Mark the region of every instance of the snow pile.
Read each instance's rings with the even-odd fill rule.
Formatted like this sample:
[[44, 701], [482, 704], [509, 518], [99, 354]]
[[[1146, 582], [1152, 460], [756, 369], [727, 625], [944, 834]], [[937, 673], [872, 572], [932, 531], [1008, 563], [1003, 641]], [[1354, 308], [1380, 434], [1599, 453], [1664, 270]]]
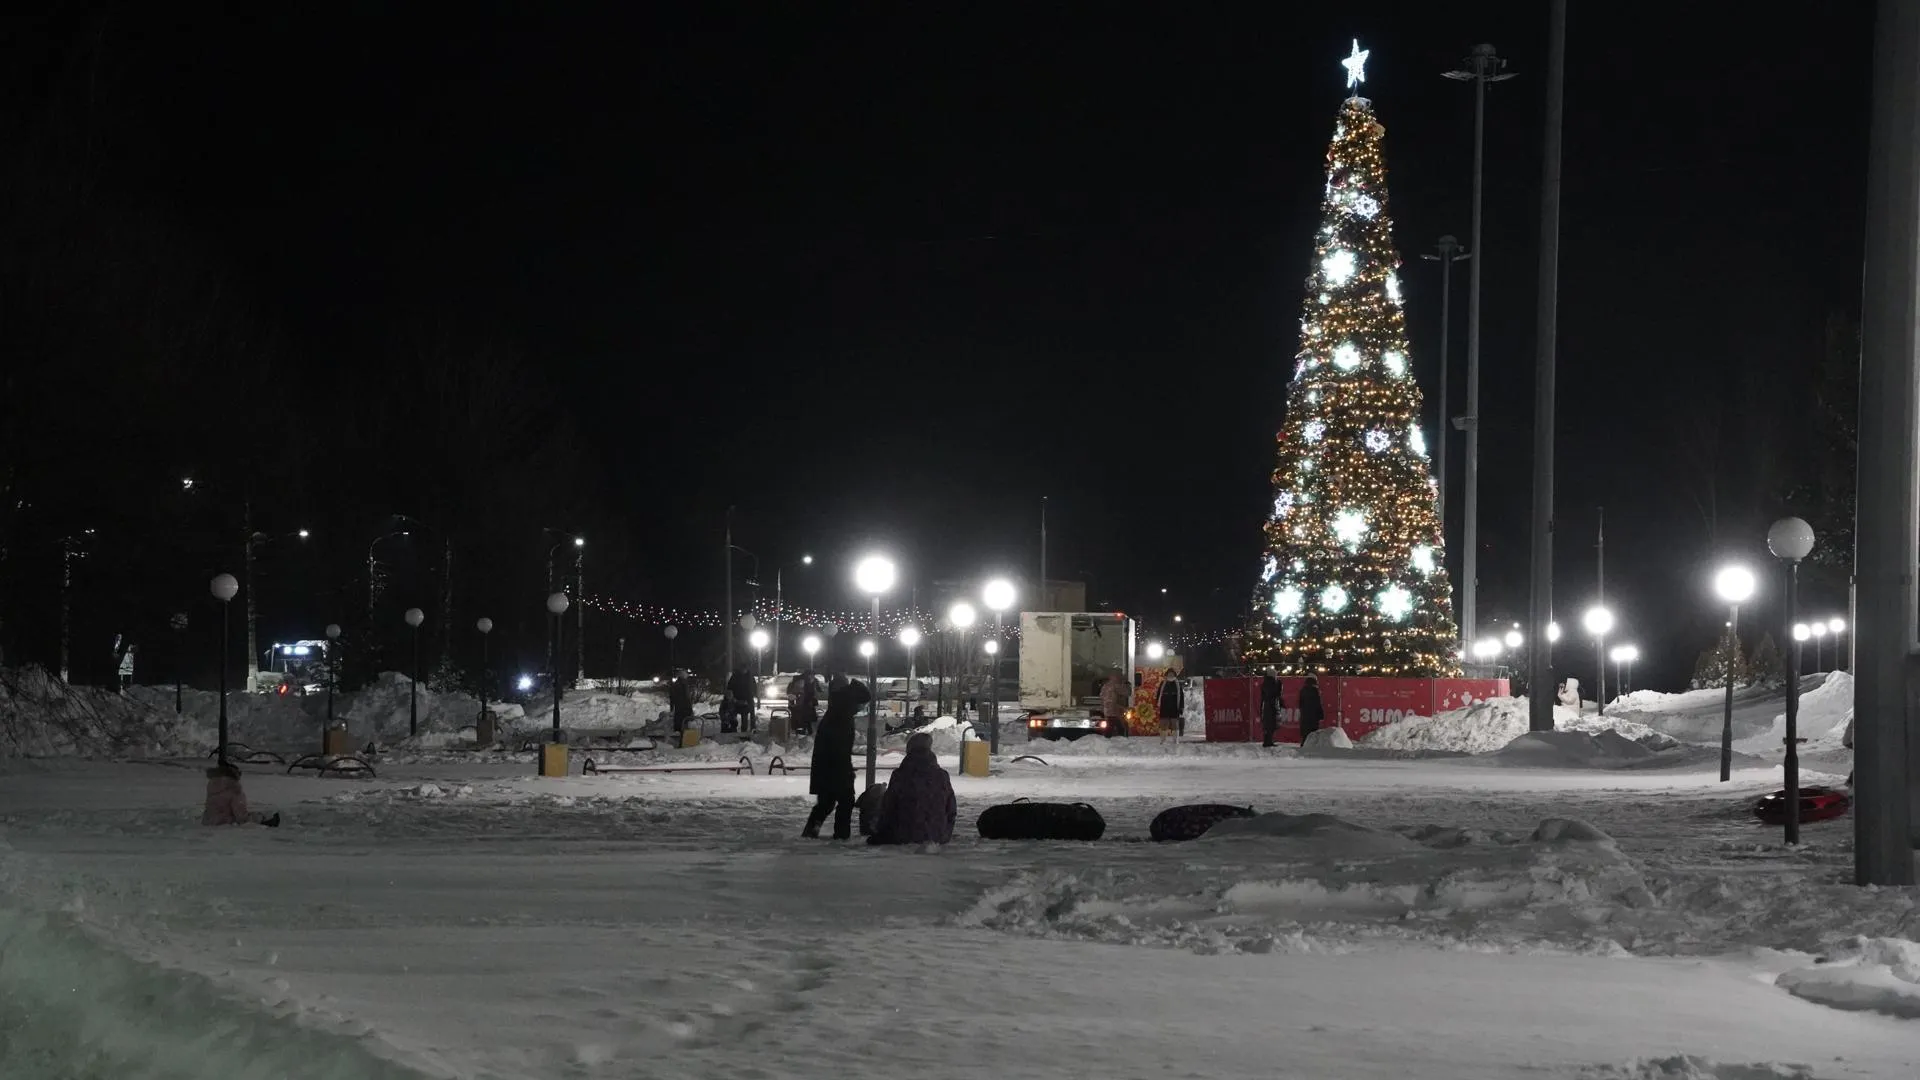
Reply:
[[[1525, 697], [1494, 698], [1430, 717], [1411, 717], [1377, 729], [1359, 741], [1362, 748], [1402, 750], [1439, 750], [1483, 754], [1499, 751], [1529, 732], [1529, 700]], [[1558, 731], [1594, 734], [1613, 732], [1635, 741], [1658, 735], [1651, 728], [1630, 720], [1580, 713], [1572, 707], [1554, 705], [1554, 721]]]
[[1784, 972], [1775, 983], [1797, 997], [1842, 1009], [1874, 1011], [1905, 1018], [1920, 1019], [1920, 943], [1906, 939], [1857, 937], [1813, 966]]
[[[577, 691], [567, 694], [562, 702], [561, 715], [562, 727], [571, 730], [589, 730], [639, 732], [661, 721], [664, 714], [670, 715], [666, 692], [649, 689], [620, 693], [598, 690]], [[550, 695], [529, 701], [524, 708], [525, 723], [530, 727], [551, 728], [553, 707]]]
[[[1853, 718], [1854, 683], [1850, 672], [1836, 671], [1827, 674], [1823, 682], [1800, 695], [1797, 722], [1798, 735], [1807, 741], [1802, 745], [1802, 753], [1843, 751], [1846, 730]], [[1738, 742], [1735, 747], [1743, 752], [1762, 754], [1784, 754], [1785, 716], [1784, 711], [1774, 716], [1771, 728], [1766, 733]]]
[[[0, 907], [0, 1032], [0, 1075], [148, 1078], [297, 1076], [317, 1080], [398, 1080], [422, 1074], [374, 1056], [379, 1044], [366, 1024], [320, 1015], [309, 1025], [279, 1014], [290, 1010], [243, 1005], [202, 977], [142, 962], [103, 946], [66, 921]], [[255, 988], [262, 1004], [273, 1005], [286, 997], [286, 984], [274, 978]]]
[[1219, 822], [1194, 844], [1184, 846], [1181, 863], [1144, 865], [1126, 859], [1076, 871], [1065, 866], [1030, 872], [987, 892], [955, 922], [1023, 935], [1178, 948], [1201, 952], [1340, 951], [1339, 938], [1394, 937], [1507, 948], [1547, 940], [1566, 947], [1614, 954], [1620, 949], [1611, 924], [1625, 923], [1617, 935], [1631, 939], [1636, 914], [1659, 912], [1646, 880], [1606, 833], [1584, 822], [1548, 818], [1526, 839], [1434, 825], [1392, 831], [1369, 828], [1331, 815], [1271, 813]]
[[1725, 1064], [1694, 1055], [1675, 1055], [1668, 1057], [1642, 1059], [1625, 1066], [1602, 1066], [1581, 1071], [1578, 1075], [1585, 1080], [1815, 1080], [1815, 1075], [1808, 1066], [1796, 1064], [1766, 1063], [1748, 1064]]
[[1352, 750], [1355, 744], [1343, 729], [1336, 727], [1318, 728], [1303, 739], [1299, 749], [1302, 754], [1321, 754]]
[[164, 754], [178, 752], [185, 742], [170, 708], [164, 714], [104, 688], [66, 685], [38, 667], [0, 671], [0, 757], [101, 756]]

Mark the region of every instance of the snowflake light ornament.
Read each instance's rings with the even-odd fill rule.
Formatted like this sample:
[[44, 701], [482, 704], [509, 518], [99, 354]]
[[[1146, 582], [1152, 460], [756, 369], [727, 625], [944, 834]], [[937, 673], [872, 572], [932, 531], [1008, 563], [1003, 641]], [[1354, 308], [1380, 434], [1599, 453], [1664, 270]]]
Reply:
[[1345, 509], [1335, 515], [1332, 525], [1333, 532], [1337, 540], [1351, 551], [1357, 551], [1368, 530], [1368, 526], [1364, 512], [1356, 509]]
[[1383, 430], [1375, 429], [1367, 431], [1364, 437], [1364, 442], [1368, 450], [1375, 453], [1385, 452], [1391, 445], [1393, 439]]
[[1376, 596], [1377, 608], [1383, 616], [1393, 621], [1403, 620], [1412, 610], [1412, 594], [1397, 583], [1383, 590]]
[[1303, 437], [1307, 443], [1317, 443], [1323, 438], [1325, 430], [1325, 423], [1317, 420], [1307, 422], [1303, 427]]
[[1382, 364], [1390, 374], [1397, 378], [1406, 376], [1407, 366], [1405, 355], [1396, 350], [1389, 350], [1382, 353]]
[[1289, 514], [1294, 504], [1294, 495], [1290, 492], [1281, 492], [1276, 495], [1274, 501], [1274, 514], [1276, 518], [1284, 518]]
[[1422, 431], [1419, 424], [1415, 423], [1409, 426], [1409, 446], [1418, 456], [1425, 458], [1428, 454], [1428, 447]]
[[1332, 360], [1335, 366], [1343, 371], [1353, 371], [1361, 365], [1361, 355], [1356, 345], [1350, 341], [1342, 344], [1335, 349], [1332, 355]]
[[1277, 556], [1270, 554], [1264, 560], [1261, 573], [1261, 581], [1270, 583], [1277, 574], [1279, 568]]
[[1346, 607], [1350, 596], [1343, 587], [1336, 583], [1326, 586], [1321, 592], [1319, 598], [1321, 609], [1329, 613], [1338, 613]]
[[1397, 274], [1390, 273], [1386, 276], [1385, 283], [1386, 296], [1396, 305], [1402, 302], [1401, 288]]
[[1416, 545], [1412, 548], [1410, 561], [1414, 569], [1425, 575], [1430, 575], [1434, 572], [1436, 567], [1434, 550], [1430, 545]]
[[1381, 208], [1379, 202], [1370, 196], [1363, 193], [1356, 193], [1348, 198], [1348, 206], [1355, 213], [1364, 218], [1371, 219], [1377, 216]]
[[1271, 610], [1276, 620], [1285, 621], [1297, 618], [1303, 609], [1304, 599], [1302, 592], [1297, 586], [1289, 584], [1275, 591], [1271, 603]]
[[1357, 261], [1353, 252], [1342, 249], [1331, 252], [1323, 261], [1322, 267], [1323, 273], [1329, 283], [1337, 286], [1344, 284], [1354, 276], [1357, 268]]

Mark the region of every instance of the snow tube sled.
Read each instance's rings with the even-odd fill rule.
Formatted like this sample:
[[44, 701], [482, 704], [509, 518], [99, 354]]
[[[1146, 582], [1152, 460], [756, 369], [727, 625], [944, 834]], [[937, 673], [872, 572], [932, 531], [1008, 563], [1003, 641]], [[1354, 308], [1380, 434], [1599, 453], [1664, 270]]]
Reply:
[[1255, 816], [1251, 806], [1242, 807], [1219, 804], [1195, 804], [1170, 808], [1157, 815], [1150, 825], [1151, 840], [1162, 842], [1186, 841], [1196, 839], [1208, 831], [1217, 822], [1228, 819]]
[[[1800, 789], [1799, 820], [1803, 823], [1811, 823], [1839, 817], [1847, 812], [1852, 801], [1845, 791], [1825, 787], [1815, 786]], [[1762, 797], [1754, 806], [1753, 813], [1762, 822], [1772, 825], [1783, 825], [1786, 819], [1787, 801], [1786, 791], [1782, 790]]]
[[1096, 841], [1104, 834], [1105, 823], [1098, 811], [1086, 804], [1035, 803], [1022, 799], [1012, 803], [989, 807], [976, 821], [981, 838], [992, 840], [1055, 840]]

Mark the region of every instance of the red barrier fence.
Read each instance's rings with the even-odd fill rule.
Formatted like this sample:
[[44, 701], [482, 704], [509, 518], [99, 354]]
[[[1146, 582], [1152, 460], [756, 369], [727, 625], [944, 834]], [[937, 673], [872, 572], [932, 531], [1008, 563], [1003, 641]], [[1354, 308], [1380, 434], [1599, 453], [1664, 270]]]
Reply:
[[[1510, 685], [1506, 679], [1412, 679], [1325, 676], [1318, 681], [1326, 717], [1323, 726], [1338, 726], [1356, 740], [1380, 727], [1413, 716], [1430, 716], [1489, 698], [1510, 696]], [[1205, 678], [1203, 687], [1208, 742], [1254, 741], [1260, 739], [1260, 678], [1254, 677]], [[1304, 677], [1281, 678], [1282, 703], [1275, 740], [1294, 744], [1301, 740], [1298, 703]]]

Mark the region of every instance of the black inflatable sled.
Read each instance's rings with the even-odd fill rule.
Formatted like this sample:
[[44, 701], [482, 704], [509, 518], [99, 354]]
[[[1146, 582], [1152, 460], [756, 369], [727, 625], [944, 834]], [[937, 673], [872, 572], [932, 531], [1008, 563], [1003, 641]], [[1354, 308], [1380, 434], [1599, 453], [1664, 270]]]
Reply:
[[[1851, 798], [1844, 790], [1815, 786], [1800, 789], [1799, 819], [1802, 824], [1832, 819], [1843, 815], [1850, 809]], [[1772, 825], [1785, 825], [1787, 805], [1786, 791], [1781, 790], [1762, 797], [1754, 806], [1753, 813], [1762, 822]]]
[[1172, 842], [1193, 840], [1203, 835], [1217, 822], [1232, 818], [1253, 817], [1255, 812], [1250, 806], [1243, 807], [1220, 804], [1195, 804], [1170, 808], [1157, 815], [1150, 824], [1150, 836], [1153, 841]]
[[1030, 802], [1023, 800], [991, 807], [981, 814], [976, 823], [981, 838], [992, 840], [1051, 840], [1096, 841], [1104, 834], [1105, 822], [1097, 810], [1084, 803], [1067, 804]]

